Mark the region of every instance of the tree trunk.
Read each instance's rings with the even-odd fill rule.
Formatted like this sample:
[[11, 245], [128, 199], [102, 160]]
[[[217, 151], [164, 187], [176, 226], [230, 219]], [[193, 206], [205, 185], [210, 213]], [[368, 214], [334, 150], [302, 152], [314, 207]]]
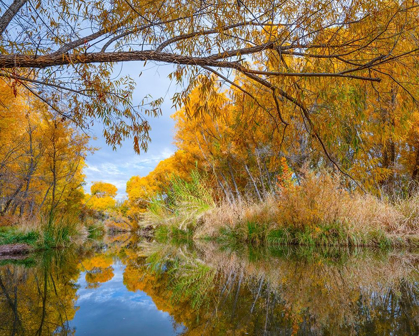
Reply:
[[249, 176], [250, 180], [251, 180], [255, 190], [260, 202], [262, 202], [262, 198], [260, 193], [257, 187], [257, 185], [252, 175], [251, 174], [250, 170], [248, 168], [247, 164], [244, 165], [246, 171]]
[[234, 176], [230, 161], [227, 158], [227, 162], [229, 169], [230, 175], [232, 179], [233, 185], [234, 185], [237, 197], [240, 203], [242, 202], [241, 195], [240, 193], [236, 182]]

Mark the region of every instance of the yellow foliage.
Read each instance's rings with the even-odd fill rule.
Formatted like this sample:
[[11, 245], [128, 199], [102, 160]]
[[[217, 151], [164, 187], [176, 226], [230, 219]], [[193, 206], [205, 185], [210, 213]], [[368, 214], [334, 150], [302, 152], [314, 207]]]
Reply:
[[114, 209], [116, 205], [116, 201], [114, 197], [116, 196], [117, 192], [117, 188], [113, 185], [109, 183], [101, 182], [94, 182], [91, 187], [91, 195], [85, 195], [85, 200], [86, 206], [92, 209], [97, 211], [102, 212], [108, 211]]
[[170, 180], [176, 176], [184, 180], [190, 179], [189, 173], [194, 168], [194, 162], [191, 154], [179, 149], [175, 154], [159, 163], [154, 170], [144, 177], [134, 176], [128, 181], [126, 190], [128, 195], [130, 207], [128, 215], [130, 216], [134, 216], [145, 211], [150, 200], [162, 193], [169, 184]]
[[39, 218], [43, 213], [58, 212], [74, 215], [81, 209], [83, 197], [82, 185], [84, 178], [82, 171], [86, 155], [90, 150], [87, 137], [78, 133], [72, 126], [69, 121], [57, 114], [48, 110], [46, 105], [31, 95], [27, 96], [16, 95], [12, 88], [8, 86], [6, 82], [0, 82], [0, 89], [0, 217], [7, 214]]

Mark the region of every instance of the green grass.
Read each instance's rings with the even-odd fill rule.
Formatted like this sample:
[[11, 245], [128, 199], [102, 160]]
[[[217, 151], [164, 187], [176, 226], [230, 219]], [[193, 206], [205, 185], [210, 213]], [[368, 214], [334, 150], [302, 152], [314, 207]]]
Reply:
[[12, 228], [9, 227], [5, 228], [1, 228], [0, 233], [0, 245], [12, 244], [21, 243], [25, 243], [32, 246], [35, 246], [40, 236], [37, 232], [33, 231], [27, 232], [22, 232], [15, 228]]
[[169, 240], [170, 230], [168, 226], [162, 225], [160, 226], [158, 226], [155, 231], [155, 239], [160, 243], [165, 243]]
[[70, 243], [70, 239], [72, 235], [77, 234], [74, 225], [64, 221], [60, 221], [56, 223], [48, 222], [42, 226], [42, 233], [40, 238], [38, 242], [39, 247], [47, 249], [58, 247], [62, 247], [66, 246]]
[[36, 266], [37, 264], [36, 260], [32, 257], [26, 257], [28, 258], [18, 259], [8, 259], [0, 260], [0, 266], [11, 265], [18, 265], [23, 266], [26, 268], [28, 268]]
[[384, 249], [403, 244], [395, 240], [390, 239], [383, 231], [375, 231], [353, 234], [350, 233], [344, 225], [337, 223], [325, 225], [314, 229], [308, 227], [300, 228], [277, 228], [273, 229], [265, 224], [258, 224], [254, 222], [247, 222], [234, 228], [228, 227], [221, 228], [218, 235], [214, 240], [223, 245], [234, 246], [240, 245], [267, 246], [280, 246], [289, 245], [312, 246], [367, 246], [376, 247]]
[[252, 262], [268, 261], [274, 258], [282, 258], [291, 261], [302, 261], [308, 263], [318, 263], [320, 262], [325, 265], [345, 265], [350, 259], [355, 257], [358, 260], [369, 258], [374, 258], [374, 260], [386, 260], [393, 249], [389, 248], [384, 249], [380, 248], [367, 248], [335, 246], [293, 245], [259, 246], [247, 245], [245, 249], [241, 249], [237, 252], [245, 255], [242, 255]]
[[157, 227], [155, 231], [155, 238], [157, 242], [161, 243], [165, 243], [170, 242], [174, 244], [183, 244], [191, 242], [193, 237], [194, 231], [191, 229], [182, 230], [174, 226], [167, 226], [163, 225]]
[[199, 223], [199, 219], [202, 214], [216, 206], [212, 194], [212, 190], [207, 187], [206, 176], [201, 176], [198, 171], [193, 171], [188, 182], [177, 177], [173, 177], [164, 193], [156, 197], [151, 201], [145, 214], [146, 221], [153, 226], [160, 226], [164, 225], [174, 227], [186, 231], [196, 227]]
[[54, 222], [51, 220], [46, 221], [37, 227], [35, 227], [31, 230], [18, 228], [20, 226], [12, 227], [4, 227], [0, 229], [0, 245], [10, 244], [25, 243], [37, 249], [48, 249], [67, 246], [71, 244], [71, 238], [79, 234], [78, 229], [78, 225], [68, 220], [61, 219]]
[[87, 226], [88, 236], [89, 239], [97, 239], [103, 237], [105, 233], [105, 229], [103, 223], [104, 222], [96, 222]]

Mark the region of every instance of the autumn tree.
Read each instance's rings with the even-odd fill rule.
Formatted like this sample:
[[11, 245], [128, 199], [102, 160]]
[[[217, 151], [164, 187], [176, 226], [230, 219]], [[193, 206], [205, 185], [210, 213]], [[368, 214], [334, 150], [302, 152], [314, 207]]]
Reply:
[[154, 170], [144, 177], [136, 176], [131, 177], [127, 184], [126, 191], [128, 195], [129, 207], [128, 215], [135, 216], [145, 211], [147, 208], [151, 200], [159, 195], [164, 194], [173, 178], [178, 178], [188, 181], [190, 178], [190, 172], [196, 167], [193, 155], [190, 151], [178, 150], [173, 155], [166, 159], [159, 162], [159, 163]]
[[51, 211], [55, 211], [60, 203], [66, 199], [69, 195], [76, 193], [81, 202], [83, 196], [81, 190], [84, 180], [84, 175], [82, 175], [82, 170], [84, 166], [84, 159], [88, 153], [87, 145], [88, 137], [75, 134], [72, 134], [73, 130], [69, 125], [69, 122], [60, 120], [56, 115], [50, 119], [46, 119], [44, 134], [46, 140], [44, 158], [45, 156], [45, 167], [47, 171], [43, 177], [49, 186], [45, 196], [50, 203]]
[[82, 186], [84, 179], [82, 172], [85, 157], [90, 150], [87, 144], [87, 137], [78, 133], [67, 121], [48, 110], [44, 103], [32, 95], [14, 95], [13, 88], [2, 82], [1, 87], [0, 132], [0, 216], [11, 215], [34, 217], [54, 212], [58, 210], [68, 214], [76, 213], [80, 208], [83, 197]]
[[399, 68], [417, 74], [417, 67], [409, 68], [406, 61], [417, 58], [418, 8], [416, 1], [404, 0], [369, 1], [357, 0], [350, 3], [344, 0], [330, 1], [295, 0], [188, 1], [175, 0], [141, 1], [117, 0], [106, 4], [95, 1], [16, 0], [1, 6], [0, 26], [2, 55], [0, 55], [0, 77], [12, 79], [14, 90], [21, 89], [30, 91], [63, 115], [83, 127], [87, 127], [94, 118], [104, 123], [104, 135], [108, 143], [117, 146], [126, 138], [133, 138], [135, 151], [147, 148], [150, 127], [144, 117], [159, 114], [160, 99], [134, 106], [132, 102], [133, 81], [130, 77], [110, 80], [117, 62], [137, 61], [174, 64], [176, 68], [170, 76], [178, 82], [187, 84], [185, 91], [174, 96], [174, 104], [180, 104], [202, 74], [208, 79], [213, 73], [227, 84], [235, 87], [253, 99], [257, 98], [232, 80], [239, 72], [249, 83], [258, 84], [269, 94], [282, 128], [293, 122], [282, 117], [282, 104], [291, 104], [300, 114], [309, 132], [320, 145], [329, 161], [337, 165], [318, 129], [319, 125], [312, 117], [312, 112], [305, 102], [306, 91], [301, 89], [300, 82], [328, 78], [334, 86], [339, 86], [343, 80], [367, 83], [380, 92], [382, 79], [389, 78], [398, 86], [412, 92], [411, 84], [400, 81], [399, 73], [384, 73], [380, 67]]
[[[237, 76], [231, 89], [221, 86], [215, 76], [198, 84], [184, 100], [184, 106], [172, 116], [176, 122], [175, 143], [182, 153], [187, 153], [192, 160], [200, 163], [200, 168], [212, 176], [213, 189], [218, 189], [223, 198], [231, 203], [250, 197], [260, 201], [268, 195], [275, 194], [278, 185], [298, 174], [304, 164], [313, 169], [337, 167], [346, 174], [346, 187], [353, 189], [359, 181], [365, 189], [377, 194], [383, 191], [402, 194], [413, 190], [418, 180], [417, 152], [417, 104], [406, 87], [401, 87], [389, 77], [383, 78], [381, 92], [366, 82], [337, 80], [329, 78], [319, 78], [299, 81], [298, 85], [305, 98], [305, 103], [310, 111], [310, 120], [315, 124], [310, 124], [292, 103], [281, 103], [281, 114], [276, 113], [276, 103], [262, 85], [248, 82], [243, 76]], [[128, 185], [128, 194], [133, 200], [146, 199], [163, 190], [157, 187], [159, 166], [146, 177], [133, 177]], [[414, 90], [418, 81], [402, 68], [392, 69], [385, 64], [379, 67], [382, 73], [403, 78], [403, 83], [408, 83]], [[283, 56], [287, 63], [291, 64], [300, 61], [294, 57]], [[178, 167], [171, 168], [174, 175], [179, 174]], [[416, 66], [416, 60], [410, 60], [412, 68]], [[306, 64], [306, 69], [310, 71], [311, 64]], [[190, 166], [189, 173], [195, 168]], [[182, 171], [181, 176], [188, 176]]]
[[102, 212], [113, 209], [116, 205], [116, 201], [115, 198], [117, 194], [117, 189], [114, 185], [110, 183], [100, 182], [94, 182], [90, 189], [92, 195], [86, 195], [87, 198], [86, 203], [87, 206], [97, 211]]
[[100, 182], [96, 182], [94, 183], [93, 183], [90, 189], [93, 196], [102, 197], [110, 197], [114, 198], [117, 194], [117, 190], [118, 190], [114, 185], [110, 183]]

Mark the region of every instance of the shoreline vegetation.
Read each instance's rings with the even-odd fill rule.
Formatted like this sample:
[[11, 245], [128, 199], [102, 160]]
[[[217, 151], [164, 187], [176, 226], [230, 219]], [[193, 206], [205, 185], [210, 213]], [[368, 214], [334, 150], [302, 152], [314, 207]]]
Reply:
[[[13, 254], [32, 252], [58, 248], [64, 248], [73, 244], [80, 245], [88, 238], [98, 236], [97, 231], [88, 231], [93, 229], [87, 226], [83, 223], [67, 220], [61, 220], [53, 221], [49, 220], [44, 222], [34, 223], [20, 223], [14, 226], [10, 226], [0, 227], [0, 246], [4, 247], [8, 246], [13, 250], [15, 246], [22, 246], [21, 252], [17, 249]], [[103, 229], [96, 225], [95, 230], [99, 230], [103, 236]]]
[[116, 214], [110, 214], [104, 215], [103, 213], [98, 217], [97, 215], [86, 218], [77, 218], [66, 217], [58, 219], [51, 218], [43, 220], [32, 221], [32, 222], [22, 219], [12, 225], [0, 226], [0, 255], [7, 256], [19, 255], [52, 249], [66, 248], [72, 245], [81, 246], [88, 240], [94, 240], [102, 237], [106, 234], [114, 234], [130, 232], [134, 232], [133, 228], [126, 217]]
[[[234, 88], [223, 90], [215, 78], [205, 79], [200, 77], [187, 94], [182, 105], [172, 116], [175, 121], [174, 143], [178, 149], [173, 155], [163, 160], [147, 176], [133, 176], [127, 183], [127, 214], [136, 221], [149, 238], [153, 229], [156, 239], [209, 239], [232, 244], [281, 245], [393, 247], [419, 247], [419, 116], [402, 96], [386, 95], [386, 103], [372, 88], [346, 83], [331, 90], [331, 82], [326, 81], [320, 90], [318, 83], [307, 82], [307, 91], [318, 89], [323, 94], [303, 99], [311, 107], [310, 114], [318, 124], [317, 135], [312, 123], [304, 119], [293, 106], [283, 104], [281, 110], [282, 118], [293, 123], [283, 129], [277, 127], [282, 121], [266, 114], [264, 109], [274, 111], [276, 106], [269, 95], [258, 87], [249, 85], [248, 91], [266, 105], [255, 106], [253, 99]], [[246, 83], [246, 79], [236, 75], [237, 83]], [[391, 83], [387, 83], [389, 92], [394, 88]]]
[[343, 187], [339, 175], [325, 171], [317, 172], [305, 170], [297, 181], [282, 186], [278, 186], [274, 194], [267, 195], [261, 202], [243, 201], [233, 203], [225, 202], [217, 203], [214, 196], [214, 191], [209, 188], [205, 178], [194, 172], [189, 183], [176, 177], [172, 179], [164, 195], [155, 198], [150, 203], [140, 222], [141, 230], [150, 236], [150, 231], [154, 230], [154, 237], [159, 241], [170, 239], [180, 240], [189, 239], [206, 239], [234, 245], [239, 244], [265, 245], [270, 246], [281, 245], [379, 247], [377, 248], [404, 247], [415, 248], [419, 247], [418, 225], [419, 221], [419, 195], [415, 194], [404, 198], [379, 198], [370, 194], [363, 194], [358, 191], [349, 191]]

